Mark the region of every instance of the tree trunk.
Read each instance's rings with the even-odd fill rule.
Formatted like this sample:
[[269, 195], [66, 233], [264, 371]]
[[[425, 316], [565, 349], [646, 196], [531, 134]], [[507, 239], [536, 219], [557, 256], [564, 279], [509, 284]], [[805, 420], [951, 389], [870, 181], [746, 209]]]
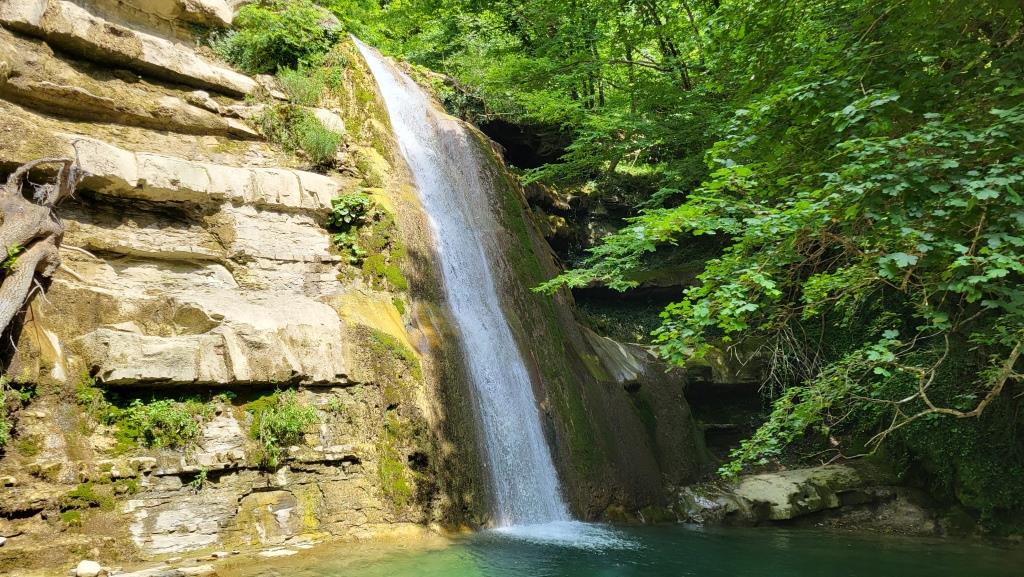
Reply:
[[[5, 263], [5, 270], [0, 271], [0, 334], [5, 333], [13, 320], [29, 298], [33, 281], [37, 274], [43, 277], [50, 277], [60, 265], [59, 248], [64, 228], [54, 209], [60, 201], [73, 193], [82, 176], [77, 160], [62, 158], [43, 158], [25, 164], [16, 169], [0, 189], [0, 257]], [[44, 164], [58, 164], [59, 168], [54, 182], [33, 187], [31, 199], [26, 197], [24, 187], [29, 170]]]

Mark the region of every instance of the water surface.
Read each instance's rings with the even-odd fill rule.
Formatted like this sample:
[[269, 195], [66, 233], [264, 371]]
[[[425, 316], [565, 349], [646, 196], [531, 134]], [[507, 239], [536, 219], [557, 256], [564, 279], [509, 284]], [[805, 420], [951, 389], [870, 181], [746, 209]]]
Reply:
[[462, 538], [445, 547], [425, 549], [419, 547], [334, 545], [303, 556], [243, 569], [232, 577], [659, 577], [1024, 577], [1024, 549], [948, 539], [924, 539], [768, 528], [746, 529], [701, 529], [682, 526], [661, 526], [614, 529], [595, 528], [606, 539], [614, 535], [614, 540], [597, 543], [585, 538], [581, 547], [570, 542], [496, 532], [484, 532]]

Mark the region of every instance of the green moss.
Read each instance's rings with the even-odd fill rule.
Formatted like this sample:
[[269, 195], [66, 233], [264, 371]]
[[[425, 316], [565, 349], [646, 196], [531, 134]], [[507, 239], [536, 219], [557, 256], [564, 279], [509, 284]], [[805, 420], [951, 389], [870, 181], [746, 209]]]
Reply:
[[393, 413], [387, 419], [381, 441], [378, 445], [378, 474], [381, 490], [397, 509], [403, 509], [410, 503], [413, 493], [410, 477], [412, 473], [408, 468], [398, 448], [399, 443], [403, 442], [410, 434]]
[[42, 440], [39, 436], [33, 435], [18, 438], [14, 446], [16, 451], [21, 455], [27, 457], [32, 457], [36, 456], [41, 452], [42, 446]]
[[137, 493], [140, 487], [138, 479], [132, 478], [126, 479], [117, 479], [112, 484], [113, 491], [115, 495], [132, 495]]
[[421, 381], [423, 377], [421, 364], [418, 356], [398, 339], [388, 334], [378, 330], [373, 330], [371, 334], [372, 338], [371, 345], [371, 349], [375, 355], [388, 355], [401, 361], [408, 369], [415, 380]]
[[80, 510], [92, 508], [98, 508], [104, 511], [108, 511], [113, 510], [114, 506], [113, 498], [109, 495], [101, 491], [97, 490], [97, 486], [90, 482], [81, 484], [73, 490], [62, 496], [59, 501], [59, 506], [62, 511], [75, 510]]
[[390, 287], [399, 291], [403, 291], [408, 290], [408, 281], [397, 265], [388, 261], [388, 256], [383, 254], [376, 254], [368, 257], [363, 261], [362, 270], [364, 275], [364, 279], [375, 288], [380, 289], [384, 289]]
[[81, 527], [82, 523], [82, 515], [80, 510], [69, 510], [61, 513], [60, 516], [61, 521], [68, 527]]
[[407, 309], [404, 300], [399, 297], [395, 297], [392, 299], [392, 303], [400, 315], [405, 315]]

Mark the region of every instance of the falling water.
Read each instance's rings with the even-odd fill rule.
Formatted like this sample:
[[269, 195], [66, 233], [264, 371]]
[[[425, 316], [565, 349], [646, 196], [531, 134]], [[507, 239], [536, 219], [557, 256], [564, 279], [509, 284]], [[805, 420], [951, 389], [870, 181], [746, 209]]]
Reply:
[[459, 122], [436, 108], [430, 96], [405, 74], [361, 42], [355, 40], [379, 85], [399, 146], [411, 170], [437, 240], [447, 300], [458, 326], [484, 434], [484, 446], [496, 503], [495, 515], [498, 528], [566, 522], [571, 519], [560, 493], [557, 475], [542, 433], [540, 418], [528, 373], [500, 303], [495, 278], [485, 249], [498, 225], [490, 209], [488, 190], [492, 185], [485, 176], [484, 159], [471, 134]]

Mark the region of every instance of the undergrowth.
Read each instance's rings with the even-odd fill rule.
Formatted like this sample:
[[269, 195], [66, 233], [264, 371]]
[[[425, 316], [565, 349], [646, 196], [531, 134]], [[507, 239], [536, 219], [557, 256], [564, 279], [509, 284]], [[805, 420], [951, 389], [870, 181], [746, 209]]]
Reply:
[[259, 451], [258, 457], [262, 466], [272, 469], [278, 467], [284, 448], [302, 443], [306, 432], [320, 421], [315, 408], [302, 402], [294, 389], [278, 390], [246, 404], [244, 409], [252, 415], [252, 422], [250, 428], [250, 437], [257, 442]]

